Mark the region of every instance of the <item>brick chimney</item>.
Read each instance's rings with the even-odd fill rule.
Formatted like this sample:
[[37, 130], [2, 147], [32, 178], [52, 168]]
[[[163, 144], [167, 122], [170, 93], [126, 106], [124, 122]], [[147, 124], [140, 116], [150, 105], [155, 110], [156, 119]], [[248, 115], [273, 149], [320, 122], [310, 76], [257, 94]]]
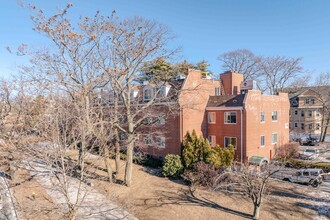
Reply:
[[220, 79], [222, 83], [224, 89], [225, 95], [235, 95], [240, 94], [240, 85], [244, 78], [243, 79], [243, 74], [238, 73], [231, 71], [227, 71], [227, 72], [220, 74]]

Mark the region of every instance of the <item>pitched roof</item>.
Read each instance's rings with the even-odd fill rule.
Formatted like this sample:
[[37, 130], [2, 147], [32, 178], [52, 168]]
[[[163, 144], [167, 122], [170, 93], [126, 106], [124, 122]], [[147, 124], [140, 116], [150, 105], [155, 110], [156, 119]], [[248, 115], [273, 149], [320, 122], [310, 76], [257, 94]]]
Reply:
[[243, 102], [245, 97], [245, 94], [242, 94], [238, 95], [233, 95], [215, 96], [210, 96], [207, 105], [207, 107], [221, 107], [219, 106], [226, 107], [236, 107], [243, 106]]
[[329, 95], [330, 91], [330, 86], [311, 86], [311, 87], [293, 88], [287, 88], [283, 91], [288, 93], [290, 99], [295, 97], [312, 95], [316, 93], [316, 94], [320, 94], [323, 96]]

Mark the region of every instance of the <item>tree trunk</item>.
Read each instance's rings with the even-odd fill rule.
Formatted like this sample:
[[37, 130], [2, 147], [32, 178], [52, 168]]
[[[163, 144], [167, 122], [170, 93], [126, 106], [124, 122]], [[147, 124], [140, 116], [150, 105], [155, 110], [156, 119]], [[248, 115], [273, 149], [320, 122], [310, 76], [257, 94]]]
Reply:
[[118, 142], [118, 140], [115, 144], [115, 148], [116, 154], [115, 159], [116, 171], [116, 175], [119, 175], [120, 169], [120, 146]]
[[254, 208], [253, 217], [254, 220], [258, 220], [259, 219], [260, 211], [260, 204], [254, 204]]
[[132, 182], [132, 178], [133, 160], [133, 148], [134, 142], [130, 140], [127, 146], [126, 158], [125, 175], [125, 184], [129, 187], [131, 186]]
[[329, 119], [328, 118], [326, 125], [325, 123], [325, 127], [322, 135], [322, 132], [321, 134], [321, 138], [322, 136], [321, 142], [323, 143], [325, 140], [326, 134], [327, 136], [327, 131], [329, 123]]
[[104, 154], [104, 162], [107, 170], [108, 180], [111, 184], [113, 182], [112, 173], [112, 169], [111, 165], [109, 161], [109, 150], [105, 145]]

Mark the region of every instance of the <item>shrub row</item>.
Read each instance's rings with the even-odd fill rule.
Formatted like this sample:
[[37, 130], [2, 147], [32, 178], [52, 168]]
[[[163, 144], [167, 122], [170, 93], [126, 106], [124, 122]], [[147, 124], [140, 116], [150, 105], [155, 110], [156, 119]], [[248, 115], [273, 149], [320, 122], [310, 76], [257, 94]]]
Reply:
[[304, 168], [317, 168], [321, 169], [325, 172], [327, 173], [330, 172], [330, 164], [328, 163], [319, 163], [307, 162], [299, 160], [290, 159], [286, 161], [285, 165], [286, 167], [290, 167], [299, 169]]

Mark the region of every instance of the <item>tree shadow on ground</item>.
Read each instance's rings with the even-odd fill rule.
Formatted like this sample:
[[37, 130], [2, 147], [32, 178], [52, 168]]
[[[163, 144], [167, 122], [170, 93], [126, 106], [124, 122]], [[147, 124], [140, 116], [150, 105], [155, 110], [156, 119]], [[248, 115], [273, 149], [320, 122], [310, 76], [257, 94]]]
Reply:
[[271, 192], [271, 195], [276, 196], [282, 197], [286, 197], [298, 199], [302, 199], [310, 201], [322, 202], [326, 202], [330, 204], [330, 200], [329, 199], [319, 198], [311, 196], [304, 195], [299, 193], [300, 192], [292, 192], [280, 191], [276, 190]]
[[294, 205], [301, 207], [310, 209], [316, 211], [316, 213], [320, 216], [324, 216], [330, 218], [330, 204], [318, 204], [320, 205], [315, 204], [311, 204], [300, 202], [298, 202]]
[[148, 208], [147, 209], [169, 205], [185, 205], [205, 207], [211, 208], [231, 214], [239, 216], [244, 218], [251, 219], [252, 219], [253, 216], [249, 214], [235, 210], [222, 206], [211, 200], [203, 196], [197, 196], [189, 190], [187, 190], [181, 189], [181, 190], [175, 193], [166, 191], [157, 191], [159, 196], [155, 198], [151, 198], [143, 199], [143, 204], [139, 205], [141, 206], [145, 206]]

